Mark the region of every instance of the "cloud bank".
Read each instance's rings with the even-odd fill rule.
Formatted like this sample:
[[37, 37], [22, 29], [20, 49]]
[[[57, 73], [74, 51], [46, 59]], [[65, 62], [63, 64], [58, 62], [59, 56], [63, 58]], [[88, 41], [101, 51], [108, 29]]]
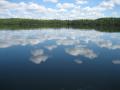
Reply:
[[[21, 2], [12, 2], [8, 0], [0, 0], [0, 18], [26, 18], [43, 19], [76, 19], [91, 18], [93, 19], [102, 17], [113, 16], [119, 17], [119, 15], [118, 11], [115, 11], [115, 7], [118, 6], [120, 6], [120, 1], [118, 0], [100, 0], [101, 2], [92, 6], [91, 6], [88, 4], [92, 2], [92, 0], [73, 0], [73, 2], [66, 1], [62, 2], [59, 1], [61, 0], [44, 0], [39, 3], [30, 1], [29, 2], [25, 2], [21, 0]], [[48, 7], [51, 5], [47, 3], [51, 3], [55, 4], [51, 7]], [[108, 12], [112, 12], [109, 15], [105, 13]], [[45, 4], [41, 4], [44, 2]], [[45, 5], [46, 3], [48, 5]]]

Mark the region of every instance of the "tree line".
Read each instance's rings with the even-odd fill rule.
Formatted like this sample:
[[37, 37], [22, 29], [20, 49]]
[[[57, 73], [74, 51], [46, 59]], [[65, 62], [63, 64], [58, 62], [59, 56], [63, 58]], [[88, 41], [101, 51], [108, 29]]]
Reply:
[[7, 19], [0, 19], [0, 28], [10, 27], [23, 28], [21, 27], [26, 28], [62, 28], [60, 27], [69, 28], [89, 28], [104, 27], [120, 27], [120, 18], [101, 18], [93, 20], [92, 19], [88, 19], [72, 20], [49, 20], [33, 19], [29, 19], [13, 18], [9, 18]]

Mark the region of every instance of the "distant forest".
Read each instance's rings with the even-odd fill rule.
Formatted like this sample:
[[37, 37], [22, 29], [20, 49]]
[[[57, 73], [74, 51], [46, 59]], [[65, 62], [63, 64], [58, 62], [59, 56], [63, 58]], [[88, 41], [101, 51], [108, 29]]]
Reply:
[[28, 19], [14, 18], [11, 18], [7, 19], [0, 19], [0, 29], [7, 28], [19, 29], [26, 28], [102, 28], [100, 27], [109, 28], [111, 27], [120, 28], [120, 18], [101, 18], [93, 20], [92, 19], [88, 19], [72, 20], [49, 20], [33, 19]]

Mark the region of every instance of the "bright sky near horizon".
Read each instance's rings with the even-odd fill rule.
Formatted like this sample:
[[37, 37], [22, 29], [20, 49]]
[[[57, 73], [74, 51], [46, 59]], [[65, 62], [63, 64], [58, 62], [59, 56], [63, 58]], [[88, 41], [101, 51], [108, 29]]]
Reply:
[[0, 0], [0, 18], [25, 18], [42, 19], [94, 19], [104, 17], [120, 17], [120, 0]]

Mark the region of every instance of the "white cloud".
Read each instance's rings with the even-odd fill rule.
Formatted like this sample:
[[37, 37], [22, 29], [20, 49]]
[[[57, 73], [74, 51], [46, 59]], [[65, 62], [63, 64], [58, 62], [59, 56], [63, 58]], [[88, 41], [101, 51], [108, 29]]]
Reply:
[[59, 1], [57, 0], [42, 0], [45, 2], [57, 3]]
[[64, 46], [71, 45], [75, 45], [81, 43], [77, 40], [67, 39], [61, 39], [56, 41], [57, 45], [66, 45]]
[[102, 48], [110, 48], [112, 46], [112, 42], [110, 41], [99, 39], [101, 40], [97, 40], [96, 43], [96, 44]]
[[111, 0], [111, 2], [113, 2], [115, 4], [120, 5], [120, 0]]
[[77, 59], [73, 61], [78, 64], [82, 64], [84, 62], [78, 59]]
[[[63, 3], [57, 1], [59, 0], [44, 0], [44, 2], [49, 2], [56, 3], [54, 7], [52, 8], [46, 7], [48, 6], [37, 4], [39, 3], [30, 2], [26, 3], [24, 2], [20, 2], [18, 3], [12, 2], [5, 0], [1, 0], [0, 3], [0, 18], [29, 18], [42, 19], [40, 18], [45, 19], [77, 19], [90, 18], [97, 19], [95, 18], [105, 17], [105, 16], [104, 12], [112, 9], [117, 5], [120, 5], [120, 1], [118, 0], [109, 0], [101, 1], [98, 5], [91, 7], [87, 4], [88, 2], [88, 0], [74, 0], [76, 1], [72, 3], [66, 2], [67, 3], [63, 2]], [[85, 4], [87, 5], [83, 7], [79, 4]], [[116, 16], [116, 14], [112, 14], [112, 16]], [[119, 16], [118, 14], [117, 16]]]
[[96, 7], [101, 8], [104, 10], [106, 10], [113, 9], [116, 5], [120, 5], [120, 0], [104, 0]]
[[51, 51], [56, 48], [57, 48], [57, 45], [48, 45], [50, 46], [46, 46], [44, 47]]
[[69, 9], [74, 7], [74, 4], [72, 3], [59, 3], [55, 6], [58, 8], [63, 9]]
[[100, 38], [98, 39], [90, 40], [93, 42], [98, 46], [101, 48], [112, 49], [113, 50], [120, 49], [120, 44], [113, 44], [112, 41], [108, 40], [104, 40]]
[[86, 0], [76, 0], [76, 4], [87, 4], [89, 2]]
[[112, 63], [115, 64], [120, 64], [120, 60], [113, 60]]
[[112, 9], [114, 7], [114, 3], [111, 1], [102, 1], [104, 2], [100, 3], [99, 8], [108, 9]]
[[114, 45], [110, 48], [113, 49], [120, 49], [120, 44], [116, 45]]
[[[39, 14], [47, 12], [47, 8], [44, 7], [44, 6], [36, 4], [37, 3], [28, 2], [30, 3], [19, 2], [21, 3], [14, 3], [6, 1], [0, 1], [0, 5], [1, 3], [0, 7], [0, 11], [5, 11], [1, 13], [0, 14], [8, 14], [8, 17], [12, 17], [25, 18], [32, 18], [37, 17], [35, 18], [41, 17], [39, 16], [35, 17], [37, 16], [34, 14], [38, 14], [39, 12]], [[7, 11], [9, 11], [10, 14], [9, 15]]]
[[32, 51], [31, 55], [32, 53], [32, 58], [31, 56], [30, 61], [34, 62], [35, 64], [39, 64], [46, 61], [48, 58], [48, 56], [43, 53], [45, 52], [41, 49], [36, 50]]
[[[18, 45], [23, 45], [21, 46], [30, 45], [36, 45], [45, 41], [47, 39], [43, 38], [42, 37], [44, 37], [44, 34], [40, 34], [42, 35], [38, 34], [36, 33], [38, 32], [33, 32], [30, 30], [31, 31], [26, 31], [22, 30], [24, 31], [1, 31], [0, 44], [0, 48], [5, 48]], [[43, 36], [41, 37], [36, 36], [37, 34], [38, 35]], [[7, 37], [6, 35], [7, 33]]]
[[41, 63], [46, 61], [48, 58], [48, 56], [43, 56], [45, 55], [41, 56], [34, 56], [30, 58], [32, 59], [30, 59], [33, 63], [37, 64], [41, 64]]
[[77, 47], [68, 49], [65, 50], [66, 52], [67, 53], [74, 56], [81, 56], [79, 55], [86, 57], [90, 59], [93, 59], [97, 57], [96, 53], [95, 53], [91, 50], [87, 48], [83, 47]]
[[31, 52], [33, 56], [43, 55], [44, 54], [44, 50], [42, 49], [39, 49], [35, 50]]
[[5, 48], [13, 46], [13, 44], [9, 42], [5, 41], [0, 41], [0, 48]]

